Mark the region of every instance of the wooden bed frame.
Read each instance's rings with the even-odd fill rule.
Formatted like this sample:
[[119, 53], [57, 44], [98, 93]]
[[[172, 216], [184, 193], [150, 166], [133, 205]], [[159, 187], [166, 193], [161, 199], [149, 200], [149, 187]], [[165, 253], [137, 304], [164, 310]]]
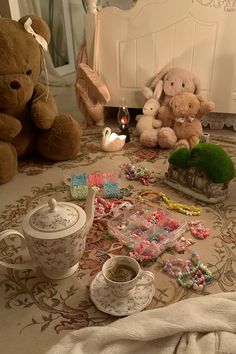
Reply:
[[224, 118], [224, 124], [233, 125], [236, 131], [236, 117], [231, 113], [236, 113], [236, 39], [234, 35], [236, 31], [236, 1], [223, 1], [216, 6], [214, 0], [138, 0], [134, 7], [128, 10], [123, 10], [113, 7], [106, 7], [97, 12], [96, 0], [87, 0], [88, 10], [85, 19], [85, 30], [89, 64], [107, 85], [111, 95], [111, 99], [107, 106], [119, 107], [121, 97], [125, 97], [129, 107], [142, 108], [144, 101], [141, 91], [142, 86], [146, 85], [151, 78], [164, 67], [182, 67], [191, 71], [201, 79], [201, 95], [216, 102], [215, 112], [225, 113]]

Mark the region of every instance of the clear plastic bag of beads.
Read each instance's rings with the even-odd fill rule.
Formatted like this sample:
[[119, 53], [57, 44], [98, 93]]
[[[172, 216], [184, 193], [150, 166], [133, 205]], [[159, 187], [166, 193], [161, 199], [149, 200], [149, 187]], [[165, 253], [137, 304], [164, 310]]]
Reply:
[[65, 182], [70, 188], [71, 195], [73, 199], [81, 200], [85, 200], [87, 196], [88, 192], [88, 186], [97, 186], [99, 189], [99, 195], [106, 199], [111, 199], [120, 198], [120, 184], [117, 175], [114, 171], [102, 172], [97, 171], [89, 174], [77, 171], [69, 175], [64, 179]]

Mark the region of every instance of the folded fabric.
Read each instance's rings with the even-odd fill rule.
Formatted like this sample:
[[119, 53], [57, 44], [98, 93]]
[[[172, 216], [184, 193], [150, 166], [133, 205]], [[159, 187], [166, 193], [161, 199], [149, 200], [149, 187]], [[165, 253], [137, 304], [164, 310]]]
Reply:
[[104, 106], [110, 99], [110, 95], [107, 87], [94, 70], [87, 64], [88, 62], [86, 45], [85, 41], [81, 46], [77, 59], [77, 65], [76, 72], [77, 74], [75, 88], [78, 105], [81, 112], [84, 116], [86, 120], [86, 125], [93, 125], [94, 123], [99, 126], [100, 125], [104, 125]]
[[67, 335], [57, 344], [46, 353], [49, 354], [146, 354], [212, 354], [216, 353], [227, 354], [231, 354], [236, 353], [236, 292], [230, 292], [211, 295], [203, 296], [181, 301], [163, 308], [149, 310], [118, 320], [107, 326], [101, 327], [92, 327], [74, 331]]

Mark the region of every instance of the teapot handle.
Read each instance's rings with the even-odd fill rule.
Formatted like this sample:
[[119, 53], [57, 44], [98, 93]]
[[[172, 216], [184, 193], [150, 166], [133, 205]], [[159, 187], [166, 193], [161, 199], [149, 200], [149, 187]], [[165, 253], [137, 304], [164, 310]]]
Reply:
[[[2, 261], [0, 261], [0, 265], [1, 265], [7, 268], [19, 270], [32, 269], [36, 268], [32, 261], [27, 262], [22, 264], [9, 263]], [[11, 229], [8, 229], [0, 233], [0, 242], [7, 237], [10, 236], [16, 235], [20, 237], [21, 239], [21, 249], [24, 250], [26, 249], [26, 245], [25, 238], [21, 233], [15, 230]]]

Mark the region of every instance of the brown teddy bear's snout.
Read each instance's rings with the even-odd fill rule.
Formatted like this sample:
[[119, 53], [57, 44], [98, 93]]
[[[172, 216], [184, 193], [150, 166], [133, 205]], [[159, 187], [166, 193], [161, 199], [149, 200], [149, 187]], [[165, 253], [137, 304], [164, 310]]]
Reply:
[[21, 74], [16, 74], [12, 75], [0, 75], [0, 90], [1, 94], [0, 99], [0, 107], [2, 108], [10, 106], [15, 106], [21, 104], [21, 105], [29, 101], [33, 94], [34, 90], [34, 84], [31, 79], [27, 75]]
[[14, 80], [10, 82], [10, 87], [15, 90], [17, 90], [21, 88], [21, 85], [19, 81], [15, 80]]

